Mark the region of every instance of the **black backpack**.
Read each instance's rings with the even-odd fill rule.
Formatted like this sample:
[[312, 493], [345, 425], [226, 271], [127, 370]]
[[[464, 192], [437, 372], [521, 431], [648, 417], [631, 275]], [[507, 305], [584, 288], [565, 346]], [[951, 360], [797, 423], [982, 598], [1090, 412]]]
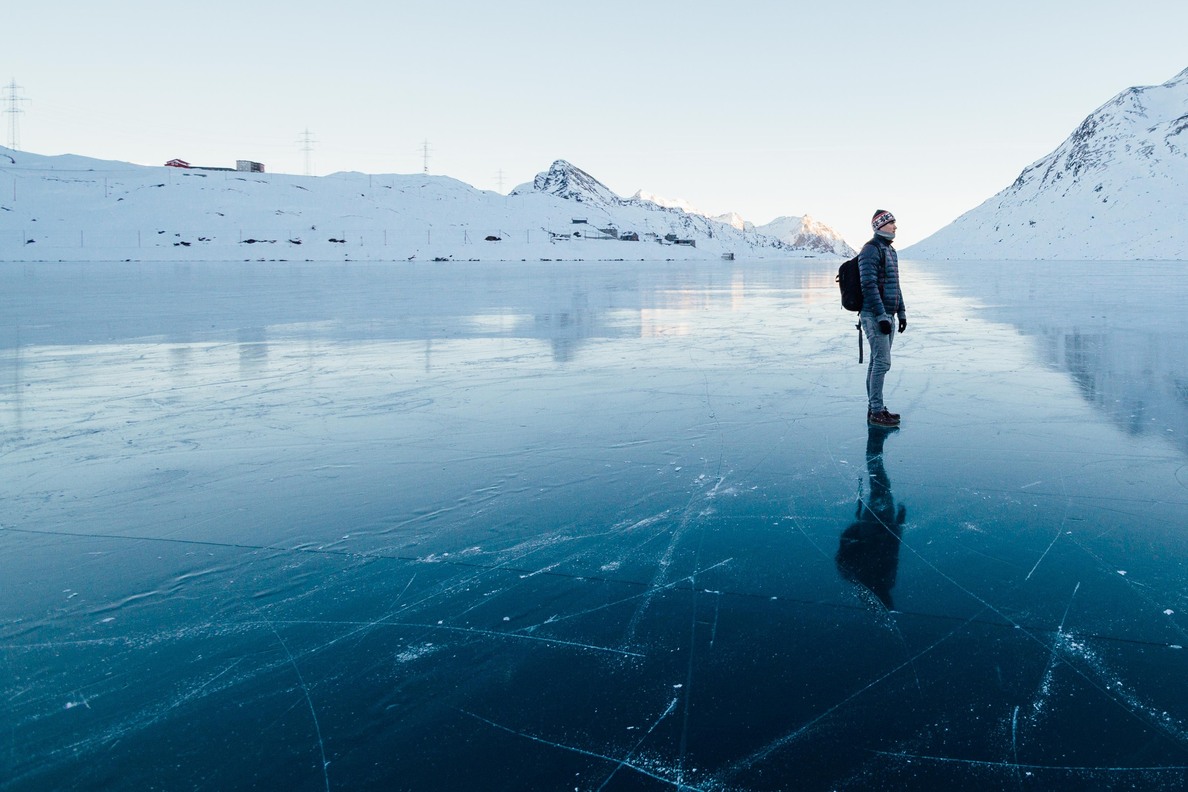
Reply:
[[[858, 263], [858, 256], [843, 262], [840, 266], [835, 280], [839, 285], [842, 307], [849, 311], [860, 312], [863, 306], [863, 298]], [[863, 350], [861, 326], [856, 324], [858, 329], [859, 363], [863, 363]], [[885, 270], [885, 252], [880, 245], [880, 266]]]
[[[849, 311], [860, 312], [863, 306], [863, 298], [858, 263], [858, 256], [841, 263], [835, 281], [839, 284], [842, 307]], [[885, 252], [880, 245], [880, 266], [885, 269]]]

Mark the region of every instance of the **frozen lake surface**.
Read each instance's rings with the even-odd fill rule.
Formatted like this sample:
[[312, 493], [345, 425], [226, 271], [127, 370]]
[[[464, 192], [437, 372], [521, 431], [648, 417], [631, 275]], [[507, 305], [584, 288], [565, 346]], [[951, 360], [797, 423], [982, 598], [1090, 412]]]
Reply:
[[839, 309], [832, 262], [324, 264], [0, 264], [0, 581], [0, 789], [571, 790], [1009, 789], [1182, 789], [1188, 775], [1188, 517], [1188, 270], [1164, 263], [903, 263], [910, 327], [897, 341], [886, 393], [903, 429], [868, 432], [853, 317]]

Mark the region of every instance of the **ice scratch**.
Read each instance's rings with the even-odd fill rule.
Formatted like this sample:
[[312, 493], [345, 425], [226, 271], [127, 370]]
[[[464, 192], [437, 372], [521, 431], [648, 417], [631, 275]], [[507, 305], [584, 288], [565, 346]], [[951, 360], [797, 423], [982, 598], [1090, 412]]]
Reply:
[[789, 733], [771, 742], [759, 750], [729, 766], [721, 776], [724, 781], [734, 777], [766, 759], [773, 753], [794, 742], [818, 723], [847, 704], [880, 684], [902, 670], [911, 666], [917, 661], [982, 616], [984, 608], [912, 657], [881, 675]]
[[709, 592], [707, 589], [707, 593], [711, 593], [715, 595], [715, 604], [714, 619], [712, 625], [709, 645], [712, 650], [716, 639], [717, 630], [719, 621], [721, 601], [722, 591], [717, 591]]
[[585, 616], [643, 598], [650, 598], [661, 592], [670, 591], [685, 583], [692, 583], [696, 574], [711, 571], [730, 563], [734, 560], [732, 556], [704, 569], [698, 570], [693, 574], [666, 583], [656, 588], [649, 587], [638, 593], [601, 604], [595, 607], [567, 614], [563, 616], [554, 616], [543, 622], [517, 628], [516, 632], [529, 632], [547, 624], [555, 624], [565, 621]]
[[642, 745], [663, 720], [669, 716], [675, 708], [679, 699], [678, 697], [674, 697], [665, 710], [652, 724], [646, 732], [627, 754], [611, 772], [597, 790], [601, 792], [614, 777], [632, 758], [639, 750]]
[[615, 654], [622, 656], [643, 658], [647, 656], [637, 652], [570, 641], [510, 632], [503, 632], [438, 624], [439, 625], [397, 623], [385, 622], [392, 626], [419, 628], [434, 630], [443, 630], [508, 639], [533, 641]]
[[1033, 714], [1038, 714], [1043, 711], [1044, 704], [1051, 692], [1051, 688], [1058, 657], [1058, 651], [1064, 641], [1064, 626], [1076, 595], [1079, 590], [1080, 582], [1077, 582], [1054, 636], [1050, 650], [1049, 659], [1032, 703]]
[[[657, 570], [648, 589], [656, 592], [667, 582], [669, 570], [673, 562], [676, 551], [688, 528], [697, 520], [706, 516], [706, 512], [698, 510], [698, 504], [713, 498], [724, 483], [724, 478], [719, 477], [708, 492], [703, 492], [692, 497], [686, 507], [678, 524], [671, 532], [668, 545], [657, 562]], [[645, 612], [651, 607], [652, 597], [647, 595], [643, 600], [628, 623], [624, 642], [629, 644], [634, 641], [634, 637]], [[693, 574], [699, 574], [696, 569]]]
[[261, 617], [269, 627], [287, 656], [290, 663], [297, 677], [312, 717], [321, 757], [322, 770], [325, 788], [329, 792], [330, 788], [330, 783], [328, 775], [328, 762], [326, 758], [324, 742], [317, 715], [309, 690], [298, 665], [291, 651], [272, 623], [261, 613]]
[[873, 750], [874, 754], [908, 760], [961, 764], [970, 766], [1047, 771], [1120, 773], [1139, 772], [1182, 772], [1188, 769], [1186, 765], [1152, 766], [1079, 766], [1028, 764], [970, 759], [898, 752], [890, 752]]
[[1043, 561], [1064, 531], [1064, 522], [1062, 521], [1061, 525], [1050, 543], [1025, 578], [1025, 581], [1030, 579], [1032, 575]]
[[[1014, 708], [1012, 716], [1012, 758], [1016, 768], [1018, 765], [1017, 736], [1018, 716], [1020, 707], [1017, 704]], [[1018, 772], [1016, 769], [1016, 775]]]
[[461, 713], [487, 724], [492, 727], [516, 736], [521, 737], [554, 748], [614, 763], [620, 767], [625, 767], [667, 785], [692, 792], [707, 792], [707, 791], [671, 780], [634, 763], [628, 758], [620, 759], [585, 749], [545, 739], [524, 731], [516, 730], [465, 710], [457, 710]]

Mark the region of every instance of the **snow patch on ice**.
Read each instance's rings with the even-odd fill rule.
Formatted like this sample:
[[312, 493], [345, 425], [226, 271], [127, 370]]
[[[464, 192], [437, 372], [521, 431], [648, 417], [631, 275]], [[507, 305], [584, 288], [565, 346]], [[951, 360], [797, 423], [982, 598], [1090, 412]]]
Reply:
[[415, 646], [411, 646], [396, 655], [395, 660], [399, 663], [408, 663], [425, 657], [437, 651], [439, 647], [436, 646], [432, 643], [424, 643]]

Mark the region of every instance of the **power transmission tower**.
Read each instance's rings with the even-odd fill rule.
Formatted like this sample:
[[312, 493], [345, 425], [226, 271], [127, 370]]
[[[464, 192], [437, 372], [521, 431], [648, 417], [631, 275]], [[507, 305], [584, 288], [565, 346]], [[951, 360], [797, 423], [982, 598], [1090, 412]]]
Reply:
[[306, 176], [313, 176], [311, 158], [313, 148], [313, 144], [318, 142], [312, 138], [312, 134], [307, 127], [297, 141], [302, 144], [301, 150], [304, 155], [304, 172]]
[[422, 143], [423, 165], [423, 172], [428, 175], [429, 172], [429, 164], [430, 145], [427, 139]]
[[498, 191], [501, 195], [504, 191], [504, 171], [500, 168], [497, 173], [497, 181]]
[[8, 134], [8, 147], [13, 150], [20, 150], [19, 115], [24, 112], [20, 107], [20, 102], [30, 101], [18, 94], [22, 86], [16, 85], [15, 80], [11, 80], [9, 84], [5, 86], [7, 107], [4, 112], [9, 115]]

